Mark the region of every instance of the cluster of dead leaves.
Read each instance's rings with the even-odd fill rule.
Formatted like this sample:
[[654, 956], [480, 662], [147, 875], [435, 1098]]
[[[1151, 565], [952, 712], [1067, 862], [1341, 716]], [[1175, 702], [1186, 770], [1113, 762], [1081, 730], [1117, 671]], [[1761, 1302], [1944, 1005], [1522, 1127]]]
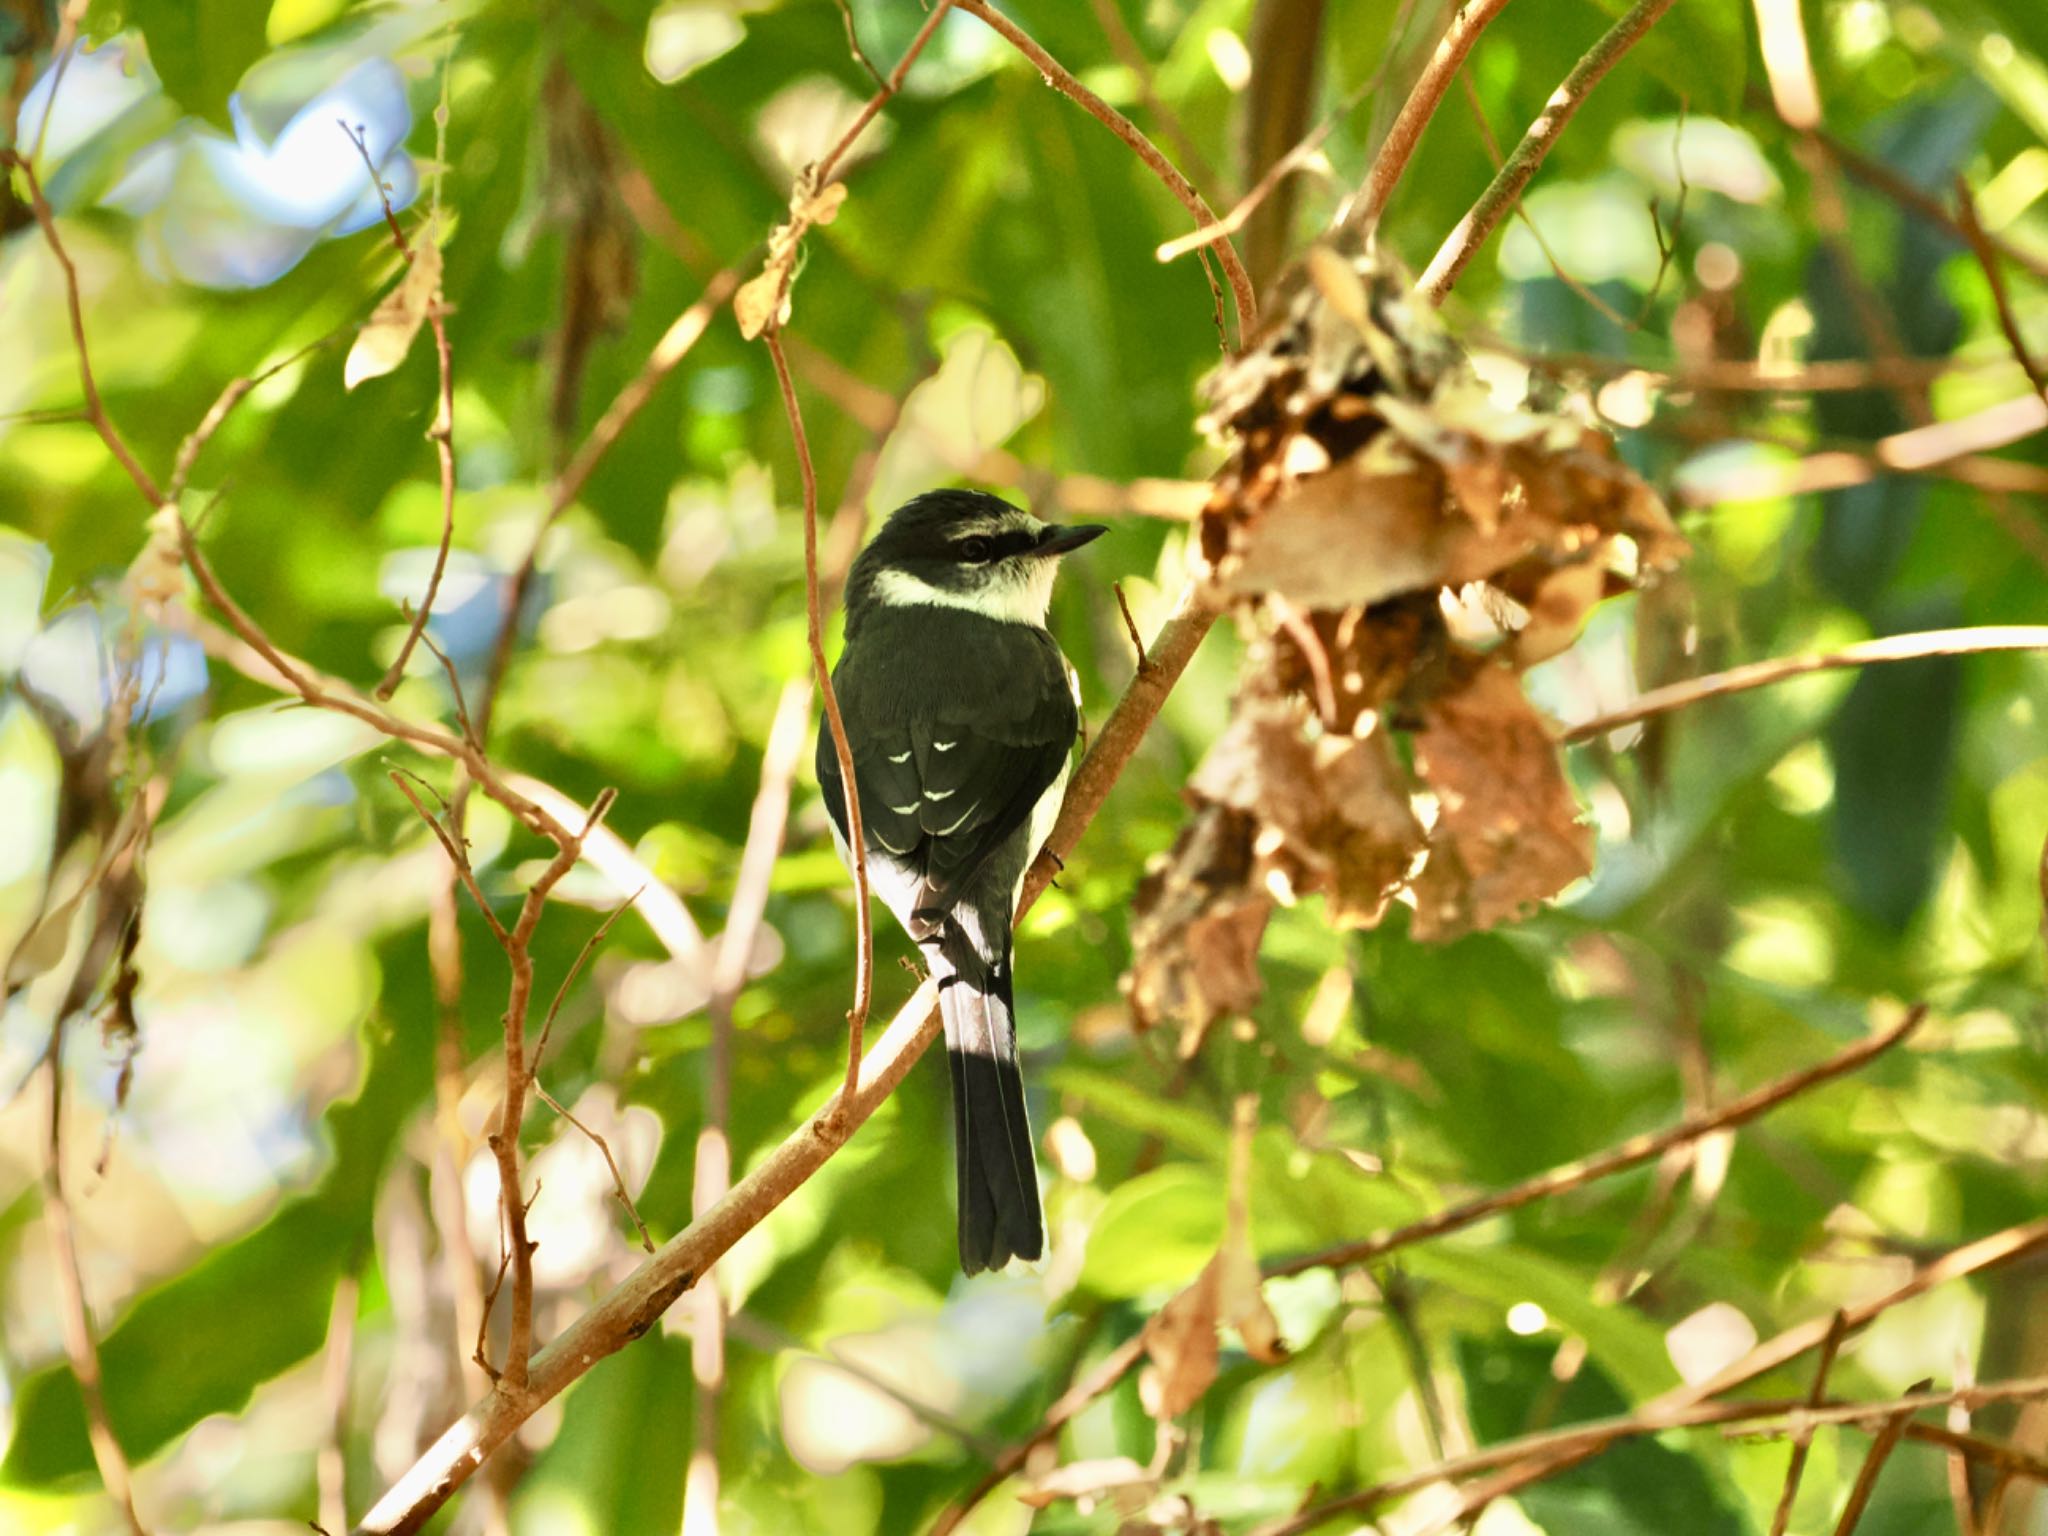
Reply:
[[1592, 848], [1550, 727], [1523, 696], [1521, 671], [1572, 646], [1592, 605], [1679, 561], [1686, 547], [1661, 503], [1584, 413], [1498, 399], [1390, 267], [1318, 247], [1300, 269], [1276, 323], [1255, 347], [1211, 378], [1209, 428], [1234, 450], [1197, 525], [1203, 574], [1252, 641], [1233, 720], [1186, 790], [1195, 814], [1139, 890], [1128, 989], [1139, 1023], [1178, 1022], [1187, 1047], [1218, 1017], [1247, 1008], [1261, 992], [1255, 954], [1272, 907], [1316, 893], [1339, 926], [1374, 925], [1397, 898], [1412, 905], [1415, 937], [1437, 941], [1509, 920], [1590, 872]]

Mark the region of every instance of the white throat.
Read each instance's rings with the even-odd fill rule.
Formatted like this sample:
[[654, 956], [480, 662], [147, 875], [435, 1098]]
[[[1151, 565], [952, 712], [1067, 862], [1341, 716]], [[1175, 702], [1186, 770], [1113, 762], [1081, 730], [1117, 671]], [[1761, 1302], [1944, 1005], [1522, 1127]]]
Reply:
[[1005, 561], [988, 571], [988, 579], [969, 591], [955, 591], [935, 587], [914, 575], [898, 569], [885, 569], [877, 573], [872, 589], [874, 600], [886, 607], [947, 607], [975, 613], [989, 619], [1044, 628], [1058, 564], [1053, 557], [1026, 557]]

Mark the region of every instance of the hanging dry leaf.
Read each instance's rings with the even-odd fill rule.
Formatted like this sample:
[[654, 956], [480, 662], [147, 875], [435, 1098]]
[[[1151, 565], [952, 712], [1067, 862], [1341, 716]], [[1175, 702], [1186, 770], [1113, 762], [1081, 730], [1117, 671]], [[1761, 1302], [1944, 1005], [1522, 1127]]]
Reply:
[[832, 223], [847, 196], [846, 184], [837, 181], [815, 190], [801, 177], [792, 191], [789, 219], [772, 231], [763, 271], [740, 287], [733, 299], [736, 320], [745, 339], [756, 339], [772, 326], [786, 325], [791, 313], [790, 291], [800, 254], [802, 238], [812, 226]]
[[1149, 1374], [1154, 1390], [1143, 1393], [1147, 1412], [1161, 1422], [1176, 1418], [1200, 1401], [1217, 1376], [1220, 1350], [1217, 1336], [1220, 1290], [1220, 1259], [1211, 1259], [1194, 1282], [1177, 1295], [1148, 1322], [1144, 1331], [1145, 1347], [1154, 1368]]
[[351, 390], [366, 380], [389, 374], [402, 364], [438, 296], [442, 274], [442, 253], [432, 239], [423, 237], [413, 242], [411, 259], [397, 286], [381, 301], [359, 333], [345, 361], [344, 388]]
[[1262, 1363], [1277, 1364], [1288, 1356], [1276, 1320], [1264, 1298], [1259, 1267], [1253, 1247], [1250, 1226], [1250, 1194], [1253, 1141], [1257, 1126], [1258, 1096], [1240, 1095], [1234, 1106], [1224, 1241], [1216, 1258], [1217, 1313], [1221, 1322], [1237, 1329], [1248, 1353]]
[[1140, 1486], [1148, 1488], [1157, 1480], [1144, 1467], [1128, 1457], [1111, 1457], [1065, 1464], [1042, 1476], [1017, 1494], [1019, 1501], [1033, 1508], [1044, 1508], [1062, 1500], [1089, 1501], [1102, 1494]]
[[1193, 1036], [1223, 1014], [1246, 1010], [1256, 1003], [1262, 990], [1256, 955], [1273, 902], [1264, 892], [1251, 885], [1253, 820], [1213, 805], [1199, 812], [1181, 833], [1170, 853], [1148, 870], [1135, 895], [1132, 927], [1133, 965], [1122, 984], [1140, 1028], [1171, 1020]]
[[1502, 666], [1481, 664], [1462, 688], [1444, 694], [1424, 707], [1425, 725], [1414, 743], [1418, 771], [1439, 796], [1440, 815], [1430, 841], [1429, 859], [1416, 883], [1415, 935], [1423, 939], [1442, 939], [1507, 920], [1591, 872], [1592, 835], [1581, 821], [1551, 731], [1522, 694], [1514, 674]]
[[787, 294], [782, 288], [788, 268], [771, 260], [764, 271], [741, 286], [734, 295], [733, 304], [737, 323], [743, 337], [749, 340], [756, 339], [766, 331], [772, 321], [779, 325], [789, 318], [790, 306]]

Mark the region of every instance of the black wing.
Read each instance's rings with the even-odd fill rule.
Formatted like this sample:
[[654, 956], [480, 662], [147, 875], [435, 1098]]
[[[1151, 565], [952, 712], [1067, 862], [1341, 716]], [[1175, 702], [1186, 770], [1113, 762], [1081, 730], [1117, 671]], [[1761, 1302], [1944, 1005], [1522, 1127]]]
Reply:
[[[1044, 631], [931, 609], [915, 609], [889, 623], [872, 620], [862, 629], [858, 662], [849, 652], [834, 675], [851, 744], [869, 855], [885, 857], [917, 878], [915, 892], [896, 913], [914, 933], [926, 923], [911, 921], [914, 912], [950, 910], [1019, 831], [1066, 764], [1078, 731], [1078, 716], [1062, 657]], [[843, 789], [828, 726], [821, 729], [816, 764], [829, 812], [844, 839]], [[882, 656], [907, 658], [904, 667], [874, 665]], [[951, 665], [921, 667], [939, 655]]]

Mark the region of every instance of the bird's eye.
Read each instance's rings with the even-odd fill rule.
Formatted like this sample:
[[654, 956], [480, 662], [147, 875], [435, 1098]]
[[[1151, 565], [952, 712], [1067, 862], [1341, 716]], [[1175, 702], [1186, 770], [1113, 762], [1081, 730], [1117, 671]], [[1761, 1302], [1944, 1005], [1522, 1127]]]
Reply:
[[982, 562], [987, 560], [991, 553], [991, 541], [985, 537], [974, 536], [961, 541], [957, 546], [957, 551], [960, 558], [969, 562]]

